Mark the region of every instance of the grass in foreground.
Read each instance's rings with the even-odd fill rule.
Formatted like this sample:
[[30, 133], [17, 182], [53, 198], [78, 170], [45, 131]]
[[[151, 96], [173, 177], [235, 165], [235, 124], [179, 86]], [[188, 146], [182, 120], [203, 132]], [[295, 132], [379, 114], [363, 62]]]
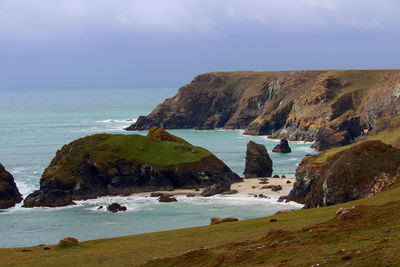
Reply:
[[[324, 266], [344, 265], [348, 263], [352, 266], [391, 265], [395, 266], [400, 264], [400, 235], [400, 226], [398, 222], [400, 218], [400, 185], [394, 188], [370, 198], [328, 207], [293, 211], [279, 214], [269, 217], [215, 225], [123, 237], [82, 242], [78, 246], [65, 249], [49, 246], [51, 250], [43, 250], [43, 247], [0, 249], [0, 266], [134, 266], [158, 257], [162, 259], [147, 263], [154, 266], [226, 266], [230, 265], [247, 266], [258, 265], [269, 266], [311, 266], [318, 263]], [[357, 211], [353, 219], [340, 221], [334, 218], [336, 211], [341, 207], [351, 207], [355, 205], [365, 206]], [[351, 257], [345, 260], [340, 259], [349, 251]], [[271, 217], [276, 218], [278, 222], [269, 222]], [[338, 251], [345, 248], [345, 253]]]

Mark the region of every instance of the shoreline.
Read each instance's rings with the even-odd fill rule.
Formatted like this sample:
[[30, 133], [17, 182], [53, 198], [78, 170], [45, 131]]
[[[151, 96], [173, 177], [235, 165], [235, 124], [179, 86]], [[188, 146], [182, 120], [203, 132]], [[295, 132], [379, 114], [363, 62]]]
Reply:
[[[261, 177], [255, 178], [244, 178], [242, 182], [233, 183], [231, 186], [231, 190], [236, 190], [239, 192], [236, 194], [247, 194], [251, 196], [262, 194], [268, 197], [278, 198], [282, 196], [288, 195], [293, 186], [295, 179], [294, 177], [283, 178]], [[176, 189], [168, 191], [160, 191], [144, 192], [139, 194], [161, 193], [179, 196], [184, 195], [193, 194], [196, 196], [200, 196], [202, 189], [201, 187], [200, 191], [196, 191], [193, 189]], [[280, 185], [282, 188], [282, 190], [275, 192], [270, 189], [262, 188], [269, 185], [274, 186]], [[288, 180], [291, 183], [287, 183]]]

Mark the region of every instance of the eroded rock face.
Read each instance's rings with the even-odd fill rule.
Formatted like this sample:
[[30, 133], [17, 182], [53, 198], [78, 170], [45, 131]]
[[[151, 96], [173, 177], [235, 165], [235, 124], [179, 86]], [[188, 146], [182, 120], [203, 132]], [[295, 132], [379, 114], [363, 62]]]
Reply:
[[177, 95], [166, 100], [155, 108], [150, 115], [140, 117], [135, 123], [126, 130], [144, 130], [156, 126], [167, 128], [186, 128], [209, 129], [222, 127], [226, 129], [244, 129], [246, 134], [253, 135], [269, 135], [273, 138], [292, 140], [315, 141], [314, 147], [319, 150], [351, 143], [366, 135], [378, 132], [391, 126], [398, 116], [400, 109], [400, 71], [394, 70], [335, 70], [329, 71], [248, 72], [231, 72], [210, 73], [199, 75], [191, 83], [180, 88]]
[[4, 166], [0, 163], [0, 209], [6, 209], [14, 206], [18, 203], [22, 201], [22, 196], [18, 190], [13, 177], [9, 172], [5, 170]]
[[279, 144], [274, 147], [272, 151], [276, 153], [290, 153], [291, 151], [291, 147], [290, 149], [289, 144], [287, 140], [286, 139], [282, 139]]
[[40, 181], [40, 189], [29, 195], [24, 202], [24, 207], [45, 206], [52, 207], [70, 205], [75, 200], [88, 199], [106, 195], [123, 195], [142, 192], [171, 190], [175, 188], [193, 189], [219, 183], [229, 184], [242, 180], [239, 176], [234, 173], [220, 160], [205, 149], [193, 146], [181, 139], [171, 135], [162, 129], [153, 129], [147, 137], [135, 135], [115, 135], [103, 134], [90, 136], [79, 139], [63, 147], [45, 170]]
[[330, 158], [324, 163], [314, 163], [315, 156], [306, 157], [299, 166], [296, 171], [296, 181], [293, 189], [290, 193], [288, 199], [303, 203], [305, 203], [305, 208], [309, 208], [332, 205], [346, 202], [366, 197], [378, 193], [400, 181], [400, 149], [385, 144], [380, 141], [372, 140], [374, 141], [366, 141], [355, 145], [343, 151], [337, 153]]
[[244, 177], [246, 178], [267, 177], [271, 177], [273, 169], [272, 168], [273, 163], [264, 145], [255, 143], [256, 142], [251, 141], [247, 144], [246, 159], [246, 163], [244, 173]]

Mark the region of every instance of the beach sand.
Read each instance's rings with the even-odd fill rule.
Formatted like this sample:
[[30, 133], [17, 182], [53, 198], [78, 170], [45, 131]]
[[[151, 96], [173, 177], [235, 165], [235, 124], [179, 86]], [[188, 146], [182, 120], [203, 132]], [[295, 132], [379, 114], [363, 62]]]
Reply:
[[[293, 187], [293, 184], [295, 180], [294, 178], [274, 178], [267, 177], [263, 178], [257, 178], [243, 179], [243, 182], [233, 183], [230, 190], [236, 190], [240, 193], [243, 193], [251, 195], [262, 194], [266, 196], [273, 197], [277, 197], [281, 196], [288, 195], [290, 191]], [[155, 191], [157, 192], [174, 195], [182, 195], [193, 194], [197, 196], [201, 193], [203, 189], [201, 187], [200, 191], [196, 191], [192, 189], [177, 189], [169, 191]], [[270, 185], [281, 185], [283, 189], [278, 192], [274, 192], [270, 189], [262, 189], [263, 186], [267, 186]], [[267, 179], [266, 184], [264, 179]], [[287, 183], [288, 180], [291, 183]]]

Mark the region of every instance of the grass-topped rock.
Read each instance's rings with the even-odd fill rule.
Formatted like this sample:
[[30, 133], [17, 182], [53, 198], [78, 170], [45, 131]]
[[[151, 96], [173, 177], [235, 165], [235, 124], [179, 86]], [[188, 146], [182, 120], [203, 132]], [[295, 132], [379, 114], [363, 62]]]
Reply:
[[124, 135], [98, 134], [81, 138], [66, 145], [56, 153], [55, 157], [45, 170], [40, 181], [40, 189], [29, 195], [24, 202], [24, 207], [43, 206], [52, 207], [70, 205], [75, 200], [94, 198], [100, 196], [126, 194], [159, 190], [168, 190], [176, 188], [194, 188], [208, 186], [217, 183], [223, 183], [230, 184], [241, 180], [239, 176], [232, 172], [225, 164], [206, 149], [192, 145], [180, 138], [173, 136], [162, 129], [154, 127], [149, 132], [148, 136], [136, 135]]
[[15, 206], [16, 203], [18, 203], [22, 201], [22, 197], [14, 181], [13, 177], [9, 172], [5, 170], [4, 166], [0, 163], [0, 209], [4, 209], [9, 208]]
[[379, 140], [369, 140], [360, 142], [332, 155], [323, 163], [317, 163], [319, 155], [309, 156], [305, 158], [296, 170], [296, 181], [292, 190], [289, 195], [289, 199], [292, 200], [305, 203], [305, 207], [308, 208], [333, 205], [371, 196], [400, 182], [400, 149], [384, 143]]

